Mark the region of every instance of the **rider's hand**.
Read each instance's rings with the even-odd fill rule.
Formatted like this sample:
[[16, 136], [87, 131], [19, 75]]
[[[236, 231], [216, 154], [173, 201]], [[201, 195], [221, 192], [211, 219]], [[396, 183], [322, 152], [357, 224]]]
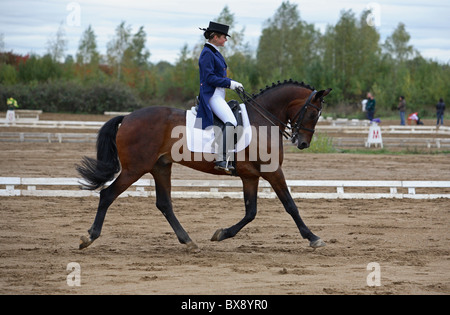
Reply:
[[236, 81], [231, 80], [231, 82], [230, 89], [235, 90], [244, 90], [244, 88], [242, 84]]

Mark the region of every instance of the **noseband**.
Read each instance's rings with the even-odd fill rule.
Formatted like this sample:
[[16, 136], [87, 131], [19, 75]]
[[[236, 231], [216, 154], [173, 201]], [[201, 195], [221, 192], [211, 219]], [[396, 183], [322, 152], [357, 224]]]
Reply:
[[[290, 139], [294, 144], [297, 139], [301, 130], [305, 130], [314, 134], [316, 129], [307, 128], [303, 126], [303, 121], [305, 117], [308, 107], [312, 107], [318, 111], [317, 121], [321, 115], [322, 109], [316, 106], [311, 103], [312, 98], [317, 94], [317, 91], [315, 90], [311, 93], [305, 103], [290, 122], [295, 121], [295, 123], [289, 125], [283, 122], [258, 103], [250, 94], [241, 89], [242, 90], [235, 90], [241, 99], [246, 105], [250, 105], [267, 120], [273, 125], [280, 127], [280, 132], [286, 139]], [[291, 130], [292, 134], [286, 131], [286, 129]], [[280, 124], [284, 129], [283, 131], [280, 126]]]

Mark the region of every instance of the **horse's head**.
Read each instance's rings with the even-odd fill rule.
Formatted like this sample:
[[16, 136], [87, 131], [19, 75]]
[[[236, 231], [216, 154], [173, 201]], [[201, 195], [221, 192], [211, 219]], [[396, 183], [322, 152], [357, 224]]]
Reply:
[[317, 91], [309, 91], [305, 98], [303, 92], [301, 97], [294, 100], [289, 104], [289, 109], [288, 113], [292, 131], [292, 142], [301, 150], [305, 149], [309, 147], [315, 130], [315, 127], [321, 115], [322, 110], [323, 98], [329, 94], [332, 89]]

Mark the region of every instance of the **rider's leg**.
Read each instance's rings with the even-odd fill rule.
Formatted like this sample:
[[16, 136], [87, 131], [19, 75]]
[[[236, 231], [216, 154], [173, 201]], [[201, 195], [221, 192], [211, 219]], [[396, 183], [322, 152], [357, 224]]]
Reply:
[[217, 88], [213, 96], [210, 100], [210, 105], [213, 112], [217, 117], [223, 121], [225, 125], [222, 129], [222, 135], [216, 135], [216, 140], [219, 144], [219, 148], [222, 152], [218, 154], [216, 161], [216, 169], [224, 170], [228, 172], [234, 170], [233, 165], [228, 165], [228, 161], [231, 156], [229, 151], [232, 151], [234, 147], [234, 129], [237, 125], [237, 121], [230, 108], [225, 100], [225, 89], [221, 88]]

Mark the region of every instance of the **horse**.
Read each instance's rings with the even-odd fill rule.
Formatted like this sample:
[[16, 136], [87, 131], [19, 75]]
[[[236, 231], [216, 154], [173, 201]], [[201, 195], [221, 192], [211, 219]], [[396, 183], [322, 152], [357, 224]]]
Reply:
[[[205, 154], [201, 159], [193, 157], [195, 153], [186, 151], [186, 145], [180, 148], [184, 156], [193, 156], [189, 159], [175, 160], [172, 148], [175, 143], [185, 140], [173, 136], [172, 129], [186, 124], [186, 111], [168, 107], [148, 107], [137, 110], [126, 116], [117, 116], [106, 122], [98, 132], [97, 143], [97, 159], [86, 157], [75, 167], [84, 181], [82, 189], [96, 190], [100, 189], [100, 198], [96, 215], [93, 223], [86, 236], [81, 237], [79, 248], [83, 249], [91, 245], [100, 235], [107, 210], [117, 197], [145, 174], [150, 173], [154, 179], [156, 195], [156, 206], [162, 213], [174, 231], [180, 243], [186, 245], [189, 252], [196, 252], [200, 249], [191, 239], [178, 220], [174, 213], [171, 200], [171, 169], [174, 162], [202, 172], [218, 175], [226, 175], [224, 171], [215, 169], [214, 158]], [[312, 87], [302, 82], [286, 80], [260, 90], [259, 94], [245, 98], [249, 120], [256, 133], [251, 138], [258, 143], [246, 148], [244, 153], [235, 163], [236, 175], [242, 179], [245, 207], [244, 218], [231, 227], [218, 229], [212, 236], [211, 241], [222, 241], [233, 237], [243, 228], [254, 219], [257, 213], [257, 196], [260, 177], [268, 181], [287, 212], [294, 220], [302, 237], [308, 240], [311, 248], [325, 247], [325, 243], [306, 226], [290, 193], [281, 167], [283, 162], [283, 135], [288, 135], [301, 151], [309, 147], [319, 118], [321, 114], [324, 98], [332, 89], [317, 91]], [[263, 167], [268, 163], [262, 160], [258, 152], [250, 152], [259, 146], [258, 137], [267, 137], [267, 150], [278, 155], [278, 162], [275, 168], [268, 171]], [[262, 135], [260, 131], [274, 126], [278, 132]], [[114, 180], [108, 187], [104, 188], [105, 184]], [[275, 147], [270, 147], [272, 143], [276, 143]]]

